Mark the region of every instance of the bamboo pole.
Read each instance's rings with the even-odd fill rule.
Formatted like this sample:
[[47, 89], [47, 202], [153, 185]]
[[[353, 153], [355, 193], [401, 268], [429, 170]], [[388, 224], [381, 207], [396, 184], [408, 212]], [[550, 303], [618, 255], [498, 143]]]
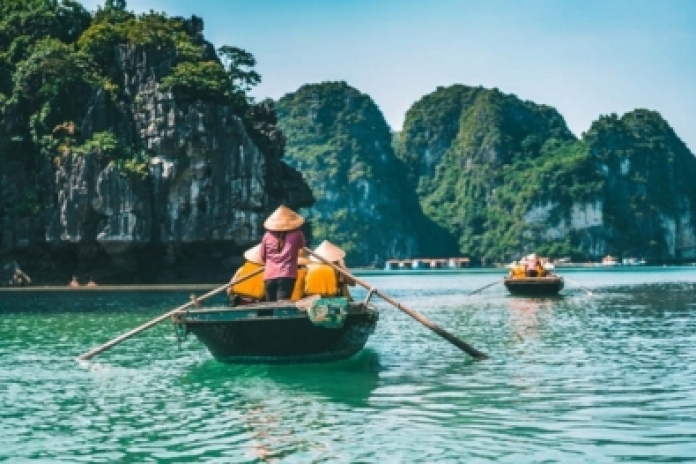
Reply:
[[489, 284], [486, 285], [469, 293], [467, 296], [470, 296], [481, 291], [494, 285], [499, 283], [504, 282], [504, 279], [500, 280], [498, 280]]
[[156, 325], [178, 312], [195, 305], [195, 302], [199, 302], [217, 294], [225, 290], [229, 287], [247, 280], [263, 271], [265, 269], [262, 267], [236, 280], [211, 291], [204, 295], [172, 310], [158, 317], [115, 338], [110, 341], [91, 350], [79, 356], [77, 360], [88, 360], [100, 353], [134, 336], [135, 335]]
[[578, 282], [568, 278], [564, 276], [564, 279], [572, 283], [585, 291], [591, 296], [593, 295], [593, 291], [590, 289], [579, 284]]

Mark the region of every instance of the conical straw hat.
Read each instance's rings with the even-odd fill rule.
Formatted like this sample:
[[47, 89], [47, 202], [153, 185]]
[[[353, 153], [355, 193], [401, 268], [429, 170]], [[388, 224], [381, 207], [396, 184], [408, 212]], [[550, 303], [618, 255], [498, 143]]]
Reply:
[[270, 231], [281, 232], [293, 230], [299, 228], [304, 222], [304, 218], [289, 208], [283, 205], [281, 205], [268, 217], [264, 223], [265, 228]]
[[261, 244], [257, 244], [257, 245], [245, 251], [243, 255], [246, 260], [256, 264], [263, 265], [264, 263], [262, 259], [260, 254], [260, 250]]
[[[318, 255], [331, 262], [337, 261], [345, 257], [346, 253], [340, 248], [333, 244], [327, 240], [325, 240], [313, 251]], [[320, 260], [313, 256], [311, 256], [311, 260], [316, 262], [320, 262]]]

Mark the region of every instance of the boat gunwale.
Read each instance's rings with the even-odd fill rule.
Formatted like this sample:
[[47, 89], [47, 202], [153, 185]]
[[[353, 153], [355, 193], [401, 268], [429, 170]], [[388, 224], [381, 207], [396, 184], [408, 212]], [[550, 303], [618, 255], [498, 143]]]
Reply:
[[557, 295], [565, 286], [565, 282], [562, 276], [554, 275], [555, 276], [535, 277], [511, 278], [509, 277], [504, 279], [504, 285], [509, 292], [514, 295], [525, 296], [548, 296]]
[[537, 284], [539, 285], [544, 284], [548, 285], [552, 284], [556, 284], [564, 281], [563, 277], [559, 276], [549, 276], [545, 277], [534, 277], [512, 278], [508, 277], [504, 279], [504, 284], [511, 283]]
[[[309, 316], [307, 309], [287, 302], [268, 302], [264, 303], [256, 303], [233, 307], [205, 308], [181, 311], [170, 318], [176, 324], [192, 325], [201, 324], [231, 324], [247, 322], [281, 322], [293, 320], [308, 320]], [[379, 317], [379, 309], [360, 301], [349, 302], [347, 317], [352, 318], [363, 316], [372, 317]]]
[[[263, 311], [283, 309], [296, 310], [301, 314], [306, 314], [306, 309], [298, 307], [293, 300], [292, 304], [285, 303], [283, 304], [274, 302], [268, 303], [252, 303], [239, 306], [229, 307], [216, 307], [189, 309], [181, 311], [182, 314], [199, 314], [222, 313], [228, 313], [251, 311]], [[349, 302], [348, 314], [358, 314], [374, 312], [378, 312], [376, 308], [371, 307], [363, 302]]]

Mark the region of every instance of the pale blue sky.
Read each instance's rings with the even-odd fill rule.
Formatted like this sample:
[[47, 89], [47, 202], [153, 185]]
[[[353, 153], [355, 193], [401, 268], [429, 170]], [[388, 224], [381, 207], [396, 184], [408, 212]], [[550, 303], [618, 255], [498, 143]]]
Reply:
[[[205, 36], [217, 47], [226, 44], [242, 47], [254, 55], [263, 81], [253, 92], [255, 97], [277, 99], [307, 83], [341, 80], [371, 96], [379, 106], [393, 130], [400, 130], [407, 110], [415, 101], [439, 87], [458, 83], [492, 88], [559, 109], [571, 130], [580, 136], [600, 114], [623, 113], [640, 107], [659, 111], [694, 153], [696, 148], [696, 0], [322, 0], [128, 0], [128, 8], [137, 12], [163, 11], [172, 16], [201, 16], [205, 23]], [[87, 9], [94, 10], [104, 0], [82, 0]]]

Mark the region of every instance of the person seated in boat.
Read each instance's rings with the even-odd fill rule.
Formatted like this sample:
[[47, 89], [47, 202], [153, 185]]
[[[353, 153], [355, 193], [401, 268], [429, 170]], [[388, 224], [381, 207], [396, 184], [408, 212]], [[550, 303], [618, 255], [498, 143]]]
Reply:
[[[232, 306], [247, 304], [264, 300], [265, 296], [265, 285], [263, 277], [263, 272], [258, 272], [257, 274], [237, 284], [230, 286], [227, 290], [229, 300]], [[246, 261], [236, 272], [231, 281], [231, 283], [258, 270], [263, 267], [263, 262], [260, 255], [260, 244], [245, 251], [243, 255]]]
[[543, 265], [540, 259], [537, 259], [536, 263], [537, 277], [545, 277], [546, 275], [546, 270]]
[[519, 261], [514, 261], [511, 266], [510, 268], [509, 277], [514, 279], [526, 277], [526, 273], [525, 268]]
[[526, 277], [538, 277], [538, 273], [539, 263], [536, 254], [529, 254], [526, 259]]
[[68, 285], [70, 287], [79, 287], [80, 285], [80, 283], [78, 281], [76, 276], [72, 276], [72, 280], [71, 281]]
[[[305, 281], [304, 292], [305, 296], [314, 295], [319, 295], [323, 297], [330, 297], [343, 296], [351, 300], [348, 286], [354, 286], [355, 282], [347, 278], [330, 266], [321, 262], [321, 261], [313, 256], [310, 258], [311, 264], [306, 265], [308, 269]], [[342, 249], [325, 239], [313, 252], [335, 265], [342, 268], [347, 269], [344, 261], [345, 253]]]
[[547, 259], [542, 260], [542, 265], [544, 270], [545, 276], [551, 277], [555, 275], [555, 266]]
[[297, 280], [298, 257], [299, 253], [305, 246], [306, 241], [303, 233], [300, 228], [305, 223], [304, 218], [286, 206], [282, 205], [269, 216], [263, 224], [266, 231], [261, 241], [260, 256], [265, 265], [264, 278], [266, 289], [266, 301], [290, 300]]

